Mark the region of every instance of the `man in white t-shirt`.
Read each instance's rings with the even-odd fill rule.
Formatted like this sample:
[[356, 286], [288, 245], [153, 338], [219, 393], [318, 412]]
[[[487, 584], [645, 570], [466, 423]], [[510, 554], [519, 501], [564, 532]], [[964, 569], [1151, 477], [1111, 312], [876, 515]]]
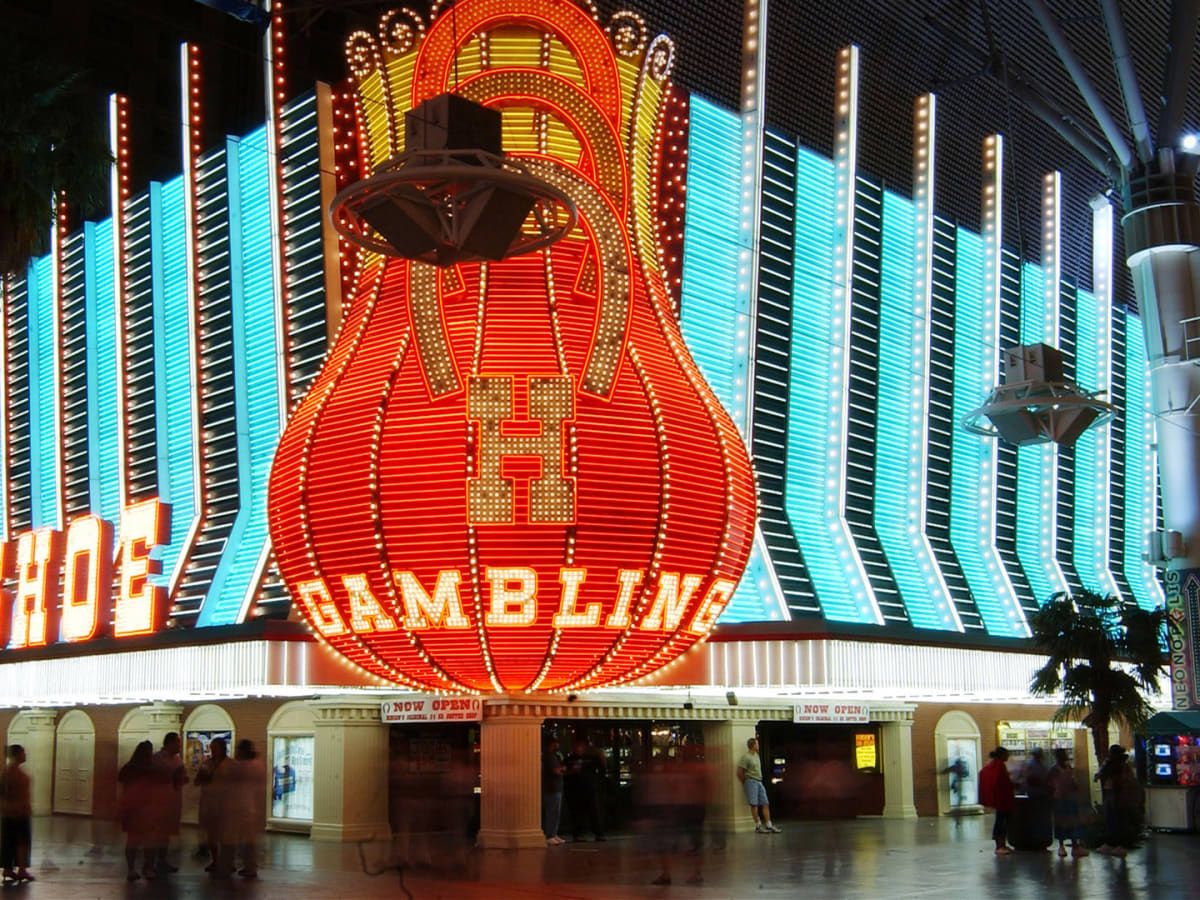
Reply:
[[777, 833], [781, 830], [771, 823], [768, 798], [762, 779], [761, 760], [758, 753], [758, 742], [755, 737], [747, 740], [747, 750], [738, 761], [737, 777], [743, 784], [757, 833]]

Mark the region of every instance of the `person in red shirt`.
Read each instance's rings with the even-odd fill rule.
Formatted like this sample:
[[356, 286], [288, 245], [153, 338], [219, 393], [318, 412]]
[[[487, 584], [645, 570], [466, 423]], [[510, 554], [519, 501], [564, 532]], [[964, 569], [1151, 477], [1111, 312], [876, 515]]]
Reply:
[[1007, 832], [1009, 820], [1014, 809], [1014, 790], [1006, 764], [1010, 752], [1002, 746], [989, 753], [990, 761], [979, 773], [979, 789], [980, 801], [985, 805], [995, 809], [996, 815], [992, 836], [996, 846], [995, 855], [1008, 855], [1015, 852], [1007, 846]]

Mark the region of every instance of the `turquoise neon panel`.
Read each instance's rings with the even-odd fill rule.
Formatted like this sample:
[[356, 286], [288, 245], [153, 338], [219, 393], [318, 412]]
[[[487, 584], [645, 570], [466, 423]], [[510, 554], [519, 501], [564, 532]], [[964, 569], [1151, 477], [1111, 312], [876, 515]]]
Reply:
[[916, 231], [915, 210], [912, 202], [885, 191], [883, 208], [878, 406], [876, 425], [876, 486], [874, 516], [876, 529], [913, 627], [958, 630], [945, 594], [938, 586], [935, 561], [921, 547], [921, 535], [909, 531], [912, 490], [922, 491], [925, 478], [923, 459], [924, 422], [914, 418], [910, 405], [913, 389], [926, 391], [924, 380], [914, 376], [914, 327], [924, 329], [924, 322], [914, 311]]
[[88, 370], [88, 419], [90, 494], [91, 509], [104, 519], [115, 524], [120, 521], [121, 507], [119, 484], [117, 344], [116, 313], [114, 278], [112, 219], [97, 223], [85, 223], [85, 274]]
[[687, 200], [682, 275], [681, 330], [691, 352], [705, 378], [742, 433], [746, 433], [745, 408], [735, 403], [735, 396], [745, 391], [748, 355], [750, 297], [747, 289], [739, 291], [738, 268], [743, 249], [738, 239], [741, 227], [741, 155], [730, 150], [741, 146], [741, 125], [737, 116], [694, 96], [691, 102], [687, 179]]
[[[739, 289], [739, 263], [745, 249], [738, 239], [741, 232], [741, 156], [729, 149], [741, 147], [741, 123], [736, 115], [693, 95], [691, 102], [687, 180], [687, 205], [682, 268], [681, 329], [689, 350], [712, 389], [743, 435], [746, 431], [746, 404], [743, 399], [747, 383], [751, 300], [748, 289]], [[766, 564], [756, 539], [747, 570], [721, 618], [722, 622], [752, 621], [778, 617]]]
[[[981, 520], [981, 516], [992, 517], [996, 486], [993, 438], [974, 435], [959, 427], [954, 432], [952, 453], [951, 498], [951, 540], [980, 615], [989, 634], [996, 636], [1025, 636], [1024, 625], [994, 549], [994, 521]], [[984, 383], [984, 366], [980, 363], [997, 350], [983, 340], [986, 310], [983, 295], [983, 241], [979, 236], [960, 228], [957, 232], [954, 417], [957, 424], [995, 385]], [[981, 524], [989, 536], [990, 548], [981, 537]]]
[[[1083, 586], [1088, 590], [1103, 594], [1116, 593], [1107, 562], [1107, 526], [1110, 470], [1108, 449], [1110, 437], [1110, 425], [1089, 427], [1074, 444], [1075, 474], [1073, 560]], [[1102, 367], [1107, 367], [1107, 360], [1100, 359], [1100, 354], [1109, 352], [1101, 345], [1102, 329], [1107, 330], [1108, 309], [1100, 310], [1097, 297], [1080, 289], [1077, 293], [1077, 329], [1076, 381], [1084, 391], [1108, 391], [1108, 385], [1102, 381]]]
[[840, 419], [846, 403], [845, 391], [831, 389], [833, 358], [831, 308], [834, 242], [835, 170], [832, 161], [798, 147], [789, 388], [786, 507], [825, 616], [834, 621], [876, 623], [876, 617], [865, 587], [850, 556], [854, 548], [838, 549], [834, 541], [843, 535], [839, 507], [828, 504], [827, 481], [838, 478], [839, 461], [831, 456], [831, 441], [840, 438]]
[[267, 484], [283, 416], [278, 378], [277, 299], [273, 280], [270, 178], [271, 166], [267, 151], [268, 134], [265, 126], [240, 140], [228, 140], [231, 289], [240, 508], [197, 620], [198, 627], [239, 623], [268, 549]]
[[1127, 467], [1126, 472], [1124, 570], [1139, 606], [1152, 609], [1163, 604], [1164, 596], [1155, 571], [1144, 559], [1143, 550], [1147, 533], [1156, 526], [1156, 467], [1149, 373], [1143, 323], [1136, 315], [1128, 314], [1126, 318], [1126, 407], [1124, 411]]
[[[1066, 589], [1059, 572], [1050, 538], [1053, 533], [1053, 486], [1056, 448], [1054, 444], [1035, 444], [1017, 448], [1017, 556], [1039, 606], [1049, 600], [1051, 595]], [[1040, 266], [1025, 262], [1021, 267], [1021, 344], [1051, 343], [1045, 294], [1046, 277]]]
[[157, 389], [155, 396], [158, 443], [159, 498], [171, 506], [170, 543], [162, 549], [162, 579], [164, 584], [173, 577], [198, 511], [199, 488], [194, 459], [194, 447], [198, 439], [193, 412], [194, 394], [191, 366], [192, 347], [190, 329], [184, 182], [181, 175], [164, 184], [151, 183], [152, 244], [154, 291], [155, 378]]
[[56, 337], [54, 333], [52, 256], [48, 255], [35, 260], [27, 271], [28, 304], [31, 456], [31, 516], [33, 529], [47, 526], [60, 529], [64, 526], [58, 519], [59, 473], [57, 469], [55, 407], [58, 390], [55, 380], [54, 358]]

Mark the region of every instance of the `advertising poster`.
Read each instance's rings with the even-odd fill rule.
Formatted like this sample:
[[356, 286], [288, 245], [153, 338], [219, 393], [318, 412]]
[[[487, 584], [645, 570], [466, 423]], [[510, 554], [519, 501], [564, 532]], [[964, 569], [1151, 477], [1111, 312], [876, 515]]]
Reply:
[[212, 740], [219, 738], [225, 739], [228, 755], [232, 756], [233, 733], [229, 730], [218, 730], [214, 731], [185, 731], [183, 756], [184, 762], [189, 779], [194, 779], [202, 763], [211, 756], [210, 747]]
[[296, 820], [311, 820], [313, 797], [313, 760], [314, 738], [310, 736], [274, 737], [273, 746], [272, 799], [271, 814], [273, 818]]

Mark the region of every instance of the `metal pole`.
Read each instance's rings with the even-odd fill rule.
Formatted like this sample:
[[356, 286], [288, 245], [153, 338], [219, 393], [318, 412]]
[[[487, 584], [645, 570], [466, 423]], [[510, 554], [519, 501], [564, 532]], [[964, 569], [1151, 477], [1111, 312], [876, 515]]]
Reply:
[[1132, 62], [1131, 53], [1118, 6], [1117, 0], [1102, 0], [1102, 6], [1108, 33], [1112, 57], [1121, 87], [1130, 128], [1134, 138], [1138, 158], [1143, 163], [1149, 162], [1154, 154], [1145, 111]]

